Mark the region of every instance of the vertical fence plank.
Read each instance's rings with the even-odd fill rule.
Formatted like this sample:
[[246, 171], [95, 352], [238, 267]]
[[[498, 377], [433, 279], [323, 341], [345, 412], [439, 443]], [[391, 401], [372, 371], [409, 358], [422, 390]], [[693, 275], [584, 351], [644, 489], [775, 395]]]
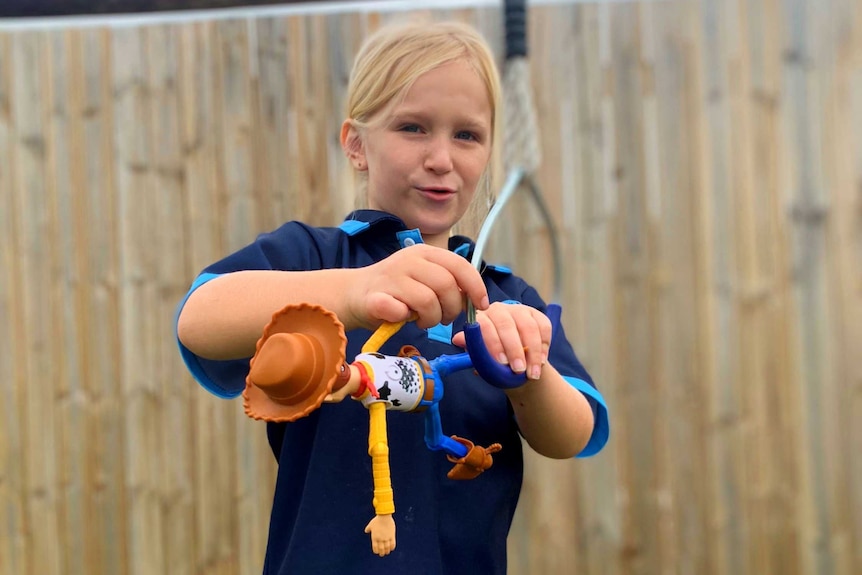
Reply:
[[[709, 482], [715, 472], [714, 459], [711, 455], [710, 433], [715, 425], [711, 408], [711, 392], [715, 384], [715, 328], [712, 301], [715, 279], [711, 251], [713, 232], [710, 211], [708, 160], [705, 155], [708, 135], [704, 112], [707, 104], [704, 100], [705, 73], [704, 45], [700, 27], [701, 10], [698, 5], [688, 3], [682, 12], [685, 25], [665, 31], [674, 40], [669, 55], [682, 70], [681, 85], [666, 85], [667, 90], [681, 90], [682, 115], [673, 130], [685, 142], [681, 147], [686, 153], [681, 160], [667, 156], [664, 164], [668, 170], [680, 170], [677, 181], [680, 205], [686, 206], [665, 217], [668, 222], [676, 216], [690, 220], [690, 277], [684, 279], [691, 315], [695, 320], [689, 331], [681, 323], [679, 338], [690, 337], [696, 341], [689, 361], [681, 359], [670, 342], [665, 353], [687, 364], [680, 372], [679, 387], [674, 391], [680, 408], [688, 419], [673, 436], [674, 440], [692, 434], [697, 437], [697, 444], [683, 444], [676, 455], [681, 471], [673, 490], [680, 499], [677, 506], [680, 517], [677, 529], [679, 549], [690, 549], [690, 556], [682, 561], [683, 569], [706, 573], [722, 573], [715, 559], [716, 553], [712, 534], [716, 519], [716, 503]], [[688, 503], [682, 499], [688, 490], [697, 494]], [[673, 266], [674, 256], [669, 259], [668, 265]], [[668, 235], [668, 246], [675, 245]], [[699, 508], [693, 509], [696, 500]], [[690, 198], [684, 199], [686, 191]]]
[[302, 92], [304, 84], [302, 39], [304, 31], [300, 17], [290, 15], [284, 22], [286, 38], [286, 60], [285, 75], [290, 79], [287, 83], [286, 106], [287, 127], [289, 136], [286, 148], [286, 163], [290, 168], [288, 175], [289, 179], [289, 192], [287, 198], [287, 211], [291, 214], [290, 219], [305, 221], [310, 217], [312, 197], [305, 192], [308, 188], [301, 166], [302, 156], [302, 148], [305, 143], [305, 124], [302, 110], [304, 99]]
[[[659, 507], [660, 487], [665, 479], [659, 437], [661, 430], [657, 414], [665, 392], [657, 361], [658, 339], [656, 332], [655, 284], [649, 268], [655, 251], [654, 225], [649, 219], [646, 189], [642, 184], [646, 175], [645, 159], [641, 147], [646, 128], [642, 105], [643, 81], [640, 72], [640, 31], [637, 12], [621, 6], [609, 6], [608, 46], [609, 54], [607, 76], [609, 109], [614, 117], [614, 144], [606, 165], [618, 199], [614, 222], [613, 252], [615, 257], [614, 276], [614, 311], [618, 337], [616, 343], [618, 356], [627, 358], [619, 372], [619, 415], [628, 422], [618, 440], [624, 442], [628, 464], [622, 474], [627, 501], [625, 542], [622, 549], [624, 572], [647, 574], [659, 571], [661, 559], [658, 534], [663, 528], [664, 515]], [[641, 525], [651, 525], [651, 529], [641, 529]]]
[[54, 354], [57, 350], [50, 292], [52, 284], [52, 228], [53, 209], [48, 182], [48, 125], [47, 62], [49, 58], [47, 34], [40, 31], [19, 33], [13, 37], [13, 66], [22, 73], [13, 86], [14, 114], [17, 130], [13, 161], [16, 165], [15, 203], [20, 219], [19, 269], [22, 283], [23, 330], [20, 335], [25, 349], [24, 362], [22, 429], [22, 453], [21, 464], [24, 469], [26, 518], [24, 529], [29, 557], [29, 573], [53, 573], [61, 571], [63, 560], [58, 542], [58, 476], [55, 439], [54, 390], [58, 372]]
[[646, 88], [655, 92], [651, 101], [654, 126], [643, 144], [652, 175], [646, 180], [649, 185], [649, 211], [656, 220], [657, 260], [654, 264], [661, 338], [660, 359], [662, 378], [666, 380], [666, 398], [658, 415], [665, 424], [665, 483], [659, 494], [659, 504], [666, 516], [660, 538], [668, 540], [662, 547], [662, 572], [709, 573], [711, 566], [708, 555], [708, 476], [704, 407], [707, 402], [706, 385], [698, 376], [704, 369], [700, 353], [707, 344], [697, 330], [702, 321], [698, 303], [698, 283], [703, 266], [699, 224], [704, 207], [696, 170], [698, 150], [702, 144], [702, 134], [697, 130], [698, 80], [702, 70], [684, 31], [697, 25], [698, 12], [695, 5], [688, 3], [644, 4], [642, 11], [648, 33], [644, 50], [650, 57], [652, 68], [644, 70]]
[[10, 35], [0, 35], [0, 242], [4, 247], [0, 268], [5, 271], [0, 277], [0, 341], [6, 342], [0, 348], [0, 393], [4, 399], [0, 404], [0, 432], [0, 543], [0, 573], [18, 573], [29, 575], [29, 550], [26, 535], [26, 508], [25, 437], [24, 420], [26, 392], [25, 368], [24, 323], [22, 306], [23, 288], [21, 277], [20, 239], [23, 213], [18, 202], [15, 136], [16, 128], [14, 80], [19, 73], [14, 56], [14, 38]]
[[741, 501], [747, 536], [752, 543], [744, 558], [746, 573], [771, 572], [768, 560], [765, 522], [766, 516], [764, 474], [772, 462], [762, 448], [768, 431], [764, 421], [765, 406], [761, 396], [765, 391], [762, 367], [764, 356], [764, 338], [760, 329], [764, 298], [756, 238], [757, 232], [757, 191], [752, 180], [752, 118], [749, 95], [751, 91], [748, 54], [750, 47], [747, 31], [750, 23], [743, 15], [742, 3], [730, 3], [728, 7], [727, 47], [725, 67], [727, 82], [725, 91], [730, 121], [727, 131], [731, 141], [728, 171], [731, 199], [735, 211], [729, 248], [733, 250], [736, 263], [734, 279], [730, 286], [731, 303], [737, 318], [739, 350], [737, 369], [738, 379], [734, 389], [741, 404], [740, 439], [745, 448], [741, 453]]
[[[84, 140], [84, 78], [82, 36], [79, 30], [70, 30], [54, 48], [65, 51], [68, 62], [64, 70], [69, 84], [63, 98], [67, 99], [69, 131], [64, 143], [68, 158], [68, 166], [65, 176], [68, 180], [69, 205], [61, 214], [61, 220], [65, 226], [63, 242], [71, 248], [64, 280], [64, 323], [66, 327], [64, 342], [70, 348], [68, 365], [69, 391], [65, 406], [70, 418], [69, 430], [61, 435], [65, 441], [64, 456], [73, 455], [66, 495], [69, 512], [64, 526], [73, 540], [66, 549], [68, 574], [88, 573], [92, 566], [92, 545], [84, 535], [93, 519], [88, 469], [90, 445], [88, 432], [92, 419], [92, 398], [87, 379], [88, 369], [86, 351], [89, 319], [86, 310], [88, 272], [87, 243], [88, 235], [84, 228], [88, 211], [86, 195], [71, 191], [86, 189], [84, 150], [75, 144]], [[63, 58], [57, 56], [54, 62], [62, 62]]]
[[[836, 0], [830, 3], [830, 11], [822, 12], [815, 7], [816, 32], [811, 43], [819, 48], [815, 68], [818, 72], [817, 86], [820, 97], [815, 113], [822, 121], [821, 133], [824, 187], [829, 195], [830, 216], [827, 221], [826, 234], [827, 276], [830, 280], [826, 296], [831, 305], [831, 324], [828, 355], [832, 368], [833, 383], [827, 388], [832, 395], [826, 401], [827, 425], [825, 444], [837, 446], [833, 449], [848, 453], [853, 451], [853, 422], [859, 415], [858, 409], [854, 410], [854, 394], [858, 395], [862, 374], [845, 342], [862, 339], [862, 289], [852, 296], [853, 277], [862, 278], [862, 267], [851, 256], [853, 217], [857, 225], [861, 222], [862, 178], [857, 182], [855, 202], [853, 197], [852, 160], [854, 141], [849, 137], [852, 124], [847, 121], [853, 110], [848, 84], [852, 76], [853, 49], [860, 49], [857, 15], [861, 12], [859, 5]], [[854, 530], [854, 513], [860, 506], [859, 476], [854, 478], [852, 458], [831, 456], [827, 455], [828, 487], [830, 510], [829, 552], [835, 559], [835, 573], [842, 574], [852, 573], [858, 556], [859, 531]], [[856, 62], [862, 62], [857, 53]]]
[[[221, 49], [215, 23], [195, 23], [182, 30], [178, 76], [182, 113], [181, 134], [185, 177], [184, 198], [185, 227], [188, 231], [184, 258], [193, 275], [207, 264], [223, 256], [228, 250], [225, 231], [224, 173], [219, 142], [222, 137], [220, 72], [218, 66]], [[233, 463], [235, 459], [233, 417], [236, 406], [201, 391], [187, 374], [176, 383], [192, 389], [192, 411], [189, 424], [190, 435], [193, 440], [191, 470], [193, 479], [194, 549], [195, 572], [216, 572], [229, 564], [235, 554], [235, 543], [233, 527], [236, 523], [233, 496]]]
[[46, 93], [49, 106], [47, 133], [49, 154], [46, 174], [50, 191], [51, 239], [55, 259], [51, 268], [51, 304], [57, 349], [54, 360], [56, 366], [55, 395], [57, 424], [55, 439], [57, 445], [58, 491], [58, 545], [63, 555], [62, 572], [71, 574], [84, 572], [83, 490], [86, 447], [84, 418], [86, 403], [80, 375], [80, 341], [76, 319], [76, 304], [78, 300], [77, 255], [77, 237], [74, 231], [77, 196], [71, 191], [80, 185], [73, 174], [73, 165], [77, 159], [69, 142], [80, 141], [73, 117], [76, 100], [69, 55], [71, 44], [69, 34], [47, 35], [48, 62]]
[[115, 117], [114, 134], [116, 149], [115, 165], [120, 259], [119, 282], [121, 313], [121, 383], [127, 416], [125, 423], [126, 439], [124, 449], [125, 479], [128, 486], [130, 567], [132, 573], [148, 573], [165, 571], [163, 526], [158, 492], [163, 472], [161, 457], [141, 457], [140, 453], [158, 454], [160, 445], [159, 434], [164, 400], [151, 373], [158, 360], [153, 340], [158, 336], [155, 315], [144, 310], [158, 309], [156, 250], [150, 249], [150, 238], [155, 220], [153, 192], [152, 123], [149, 111], [148, 66], [146, 41], [149, 29], [127, 28], [113, 31], [111, 51], [116, 61], [124, 63], [113, 68], [113, 88]]
[[288, 142], [292, 136], [291, 125], [287, 116], [290, 78], [287, 73], [288, 66], [286, 22], [284, 18], [270, 18], [255, 23], [256, 42], [249, 46], [250, 56], [257, 60], [253, 78], [256, 100], [254, 107], [258, 111], [255, 124], [256, 141], [255, 157], [262, 159], [258, 166], [260, 180], [259, 193], [259, 218], [265, 229], [273, 229], [282, 223], [295, 218], [288, 204], [289, 194], [296, 195], [298, 191], [289, 186], [292, 167], [288, 160]]
[[[853, 0], [846, 0], [838, 5], [831, 15], [835, 30], [836, 49], [833, 99], [824, 108], [834, 132], [826, 139], [834, 143], [829, 158], [835, 184], [836, 200], [836, 220], [834, 244], [836, 255], [838, 289], [840, 293], [842, 329], [840, 340], [841, 370], [839, 377], [845, 387], [842, 397], [847, 427], [841, 443], [841, 453], [852, 453], [862, 442], [862, 365], [856, 358], [858, 352], [854, 342], [862, 341], [862, 132], [855, 127], [862, 124], [862, 7]], [[850, 550], [840, 573], [848, 573], [862, 565], [862, 460], [848, 456], [844, 461], [847, 467], [849, 493], [844, 505], [850, 515], [847, 540]]]
[[216, 94], [223, 125], [223, 137], [220, 162], [223, 167], [225, 208], [230, 217], [226, 230], [228, 241], [227, 247], [231, 252], [245, 245], [253, 235], [256, 224], [257, 209], [254, 195], [253, 148], [251, 93], [249, 71], [249, 47], [248, 20], [236, 19], [216, 23], [216, 35], [218, 39], [217, 66], [219, 76]]
[[294, 81], [291, 85], [293, 107], [291, 112], [296, 121], [297, 136], [296, 161], [292, 165], [297, 174], [296, 191], [310, 198], [299, 208], [306, 222], [320, 225], [332, 225], [337, 222], [330, 195], [327, 137], [340, 123], [341, 118], [331, 121], [328, 112], [331, 106], [327, 88], [328, 78], [327, 74], [328, 48], [326, 44], [314, 44], [312, 40], [326, 38], [322, 17], [316, 16], [290, 17], [288, 24], [291, 59], [289, 72]]
[[710, 375], [709, 405], [711, 409], [710, 454], [714, 468], [711, 487], [716, 511], [714, 529], [717, 546], [715, 558], [718, 564], [717, 573], [748, 573], [747, 520], [745, 513], [744, 452], [742, 440], [744, 436], [744, 401], [739, 389], [744, 385], [739, 372], [739, 349], [736, 345], [739, 332], [739, 319], [733, 300], [733, 288], [736, 284], [736, 251], [732, 249], [737, 210], [731, 181], [732, 169], [732, 134], [729, 129], [730, 108], [727, 94], [729, 81], [725, 62], [727, 46], [733, 42], [732, 27], [724, 3], [704, 2], [701, 14], [701, 24], [704, 35], [703, 57], [705, 110], [709, 142], [707, 161], [710, 165], [707, 186], [710, 217], [707, 225], [711, 233], [706, 247], [712, 257], [710, 273], [713, 283], [709, 297], [710, 339], [713, 346], [714, 370]]
[[755, 189], [748, 207], [754, 214], [752, 241], [756, 268], [741, 293], [742, 307], [758, 317], [756, 326], [757, 344], [762, 350], [758, 370], [761, 400], [757, 408], [766, 419], [766, 427], [757, 435], [762, 435], [760, 455], [752, 464], [761, 467], [765, 476], [760, 487], [757, 514], [762, 517], [761, 567], [774, 572], [798, 573], [801, 566], [798, 551], [798, 524], [782, 519], [795, 513], [792, 497], [798, 485], [796, 463], [800, 436], [789, 415], [799, 402], [790, 385], [795, 374], [790, 358], [792, 353], [787, 323], [792, 316], [787, 278], [790, 274], [786, 252], [780, 248], [786, 245], [786, 229], [783, 223], [785, 213], [779, 181], [786, 155], [779, 132], [780, 78], [780, 28], [773, 25], [778, 17], [776, 2], [765, 2], [745, 5], [740, 19], [748, 23], [747, 38], [749, 49], [746, 60], [749, 66], [746, 82], [750, 87], [742, 96], [746, 101], [751, 121], [750, 146], [751, 182]]
[[[619, 369], [623, 363], [617, 348], [618, 327], [614, 319], [614, 257], [607, 257], [613, 246], [613, 224], [616, 211], [616, 194], [608, 175], [612, 158], [608, 152], [614, 141], [606, 81], [610, 55], [606, 8], [598, 5], [583, 5], [575, 13], [573, 23], [576, 33], [571, 52], [574, 86], [571, 98], [576, 134], [573, 144], [580, 161], [572, 165], [562, 164], [573, 172], [575, 198], [564, 195], [565, 216], [562, 224], [569, 237], [577, 237], [581, 246], [577, 253], [582, 264], [575, 268], [566, 302], [576, 310], [577, 321], [568, 327], [582, 362], [589, 368], [609, 405], [620, 406]], [[624, 471], [622, 459], [625, 448], [625, 425], [614, 417], [611, 441], [604, 452], [582, 467], [582, 486], [579, 492], [585, 514], [583, 540], [579, 545], [579, 553], [584, 555], [584, 572], [624, 573], [622, 548], [625, 543], [625, 500], [621, 481]]]
[[[354, 58], [364, 37], [362, 29], [363, 18], [358, 14], [344, 14], [329, 20], [326, 42], [328, 46], [330, 74], [330, 88], [332, 92], [330, 106], [332, 117], [336, 122], [341, 121], [347, 116], [347, 86]], [[330, 184], [334, 188], [333, 197], [335, 215], [342, 217], [358, 206], [356, 175], [343, 153], [340, 143], [338, 129], [329, 135], [330, 148], [334, 149], [332, 166], [336, 168]]]
[[88, 482], [92, 500], [92, 520], [88, 525], [90, 552], [88, 564], [94, 573], [110, 572], [124, 574], [129, 572], [129, 533], [126, 527], [130, 515], [125, 480], [125, 403], [121, 383], [120, 262], [117, 184], [115, 167], [113, 85], [112, 71], [114, 66], [124, 64], [113, 59], [110, 32], [98, 29], [85, 31], [81, 37], [83, 66], [82, 88], [84, 92], [81, 111], [84, 135], [87, 145], [82, 167], [86, 183], [82, 195], [87, 215], [78, 222], [78, 237], [86, 238], [83, 257], [88, 269], [84, 277], [86, 298], [85, 310], [82, 314], [82, 326], [88, 371], [87, 384], [92, 418], [89, 427]]
[[[647, 248], [647, 260], [644, 269], [649, 288], [650, 303], [647, 307], [651, 336], [656, 345], [653, 352], [650, 395], [655, 398], [653, 416], [654, 424], [652, 433], [656, 459], [655, 486], [656, 540], [655, 565], [649, 570], [663, 572], [673, 569], [679, 553], [678, 542], [674, 536], [675, 526], [674, 501], [671, 485], [675, 463], [671, 446], [679, 444], [679, 439], [671, 434], [672, 424], [680, 420], [671, 416], [676, 413], [671, 392], [679, 368], [682, 364], [664, 353], [672, 339], [674, 317], [663, 312], [662, 305], [669, 298], [675, 278], [663, 262], [662, 232], [667, 232], [674, 224], [662, 222], [663, 213], [676, 207], [672, 184], [673, 175], [663, 172], [660, 160], [665, 153], [679, 158], [683, 152], [678, 147], [678, 142], [671, 138], [659, 145], [660, 118], [658, 106], [668, 104], [668, 99], [658, 100], [657, 86], [660, 64], [657, 60], [655, 7], [651, 4], [644, 4], [634, 11], [637, 21], [637, 34], [634, 66], [639, 83], [637, 94], [640, 100], [639, 110], [642, 115], [636, 152], [642, 159], [642, 172], [635, 174], [643, 180], [635, 185], [643, 196], [642, 216], [646, 230]], [[687, 259], [680, 253], [674, 271], [685, 276]], [[685, 245], [686, 230], [677, 227], [674, 241], [676, 246]], [[673, 304], [679, 312], [687, 303], [683, 297], [676, 297]]]
[[828, 575], [835, 573], [835, 558], [829, 553], [831, 512], [829, 489], [830, 468], [824, 450], [834, 419], [829, 409], [834, 381], [828, 353], [830, 305], [827, 290], [826, 218], [830, 212], [828, 189], [823, 180], [823, 160], [815, 66], [817, 47], [812, 42], [815, 37], [815, 8], [809, 3], [801, 0], [788, 3], [785, 18], [787, 41], [785, 47], [787, 112], [784, 118], [791, 170], [786, 181], [790, 204], [790, 233], [795, 311], [799, 327], [796, 345], [801, 403], [802, 453], [803, 492], [800, 519], [803, 525], [802, 556], [807, 570]]
[[146, 112], [150, 120], [151, 132], [152, 174], [150, 194], [154, 199], [152, 218], [158, 222], [161, 231], [155, 242], [159, 256], [156, 263], [158, 304], [152, 345], [157, 351], [157, 367], [154, 372], [155, 380], [162, 383], [158, 393], [165, 399], [160, 418], [158, 443], [160, 447], [162, 474], [157, 491], [162, 515], [164, 562], [172, 574], [189, 575], [196, 573], [195, 557], [193, 461], [193, 432], [191, 420], [193, 387], [177, 377], [183, 368], [173, 335], [174, 310], [187, 288], [185, 252], [175, 249], [187, 242], [184, 227], [186, 223], [183, 188], [186, 178], [180, 129], [181, 114], [179, 92], [180, 29], [176, 26], [162, 25], [149, 28], [144, 47], [147, 63], [147, 83], [150, 87], [150, 98]]
[[222, 212], [221, 198], [218, 186], [221, 180], [219, 176], [220, 162], [216, 161], [216, 144], [221, 132], [217, 130], [217, 119], [215, 106], [216, 88], [214, 64], [215, 50], [213, 34], [214, 23], [195, 23], [182, 28], [178, 78], [180, 83], [182, 117], [181, 122], [181, 142], [184, 155], [186, 227], [196, 232], [189, 234], [186, 240], [186, 260], [188, 268], [196, 272], [216, 259], [226, 250], [223, 241], [221, 216]]

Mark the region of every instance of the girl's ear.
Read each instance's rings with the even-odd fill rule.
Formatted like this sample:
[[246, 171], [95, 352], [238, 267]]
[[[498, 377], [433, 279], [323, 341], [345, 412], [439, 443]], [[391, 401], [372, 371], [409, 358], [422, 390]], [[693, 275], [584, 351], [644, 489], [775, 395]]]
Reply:
[[362, 137], [353, 120], [348, 119], [343, 122], [340, 135], [340, 141], [345, 154], [355, 169], [359, 171], [367, 171], [367, 165]]

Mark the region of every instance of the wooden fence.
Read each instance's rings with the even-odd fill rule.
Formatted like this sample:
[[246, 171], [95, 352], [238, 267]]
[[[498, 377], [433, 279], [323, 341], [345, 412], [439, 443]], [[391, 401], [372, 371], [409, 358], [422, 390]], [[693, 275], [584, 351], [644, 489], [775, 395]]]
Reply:
[[[565, 256], [564, 317], [570, 337], [611, 405], [612, 440], [594, 459], [558, 462], [529, 457], [524, 493], [510, 540], [511, 574], [850, 575], [862, 572], [862, 297], [862, 2], [858, 0], [671, 0], [632, 2], [534, 2], [530, 12], [533, 76], [544, 157], [539, 178], [561, 229]], [[367, 6], [312, 13], [200, 14], [198, 19], [0, 22], [0, 575], [259, 574], [275, 473], [262, 425], [244, 417], [239, 403], [214, 399], [195, 385], [180, 362], [172, 332], [175, 306], [200, 268], [288, 219], [335, 224], [352, 206], [352, 180], [336, 139], [351, 56], [369, 30], [415, 12], [375, 12]], [[521, 197], [492, 245], [491, 259], [511, 264], [548, 294], [546, 231]], [[501, 14], [495, 3], [477, 0], [477, 6], [424, 11], [422, 16], [472, 21], [500, 48]]]

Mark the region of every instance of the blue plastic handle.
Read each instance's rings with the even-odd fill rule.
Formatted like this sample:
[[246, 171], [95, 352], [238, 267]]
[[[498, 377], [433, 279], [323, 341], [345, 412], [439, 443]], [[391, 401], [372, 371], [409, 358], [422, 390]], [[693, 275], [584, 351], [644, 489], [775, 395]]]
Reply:
[[[500, 363], [490, 356], [481, 334], [481, 329], [478, 322], [465, 325], [464, 330], [467, 350], [475, 370], [485, 381], [494, 386], [503, 389], [511, 389], [519, 387], [526, 383], [526, 373], [516, 373], [509, 367]], [[561, 307], [556, 304], [549, 304], [546, 313], [552, 324], [552, 341], [560, 326]]]

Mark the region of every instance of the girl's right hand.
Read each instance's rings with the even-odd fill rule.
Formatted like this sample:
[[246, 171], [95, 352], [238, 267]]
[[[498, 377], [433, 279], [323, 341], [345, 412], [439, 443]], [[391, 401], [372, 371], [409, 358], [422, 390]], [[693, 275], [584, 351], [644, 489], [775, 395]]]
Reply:
[[417, 244], [400, 250], [385, 259], [364, 268], [357, 269], [356, 280], [349, 290], [349, 307], [358, 325], [373, 329], [385, 322], [408, 321], [415, 312], [417, 317], [416, 322], [420, 328], [429, 328], [439, 323], [448, 324], [455, 320], [465, 307], [465, 297], [470, 298], [477, 310], [488, 309], [489, 302], [486, 288], [478, 271], [463, 257], [447, 250], [424, 244]]

